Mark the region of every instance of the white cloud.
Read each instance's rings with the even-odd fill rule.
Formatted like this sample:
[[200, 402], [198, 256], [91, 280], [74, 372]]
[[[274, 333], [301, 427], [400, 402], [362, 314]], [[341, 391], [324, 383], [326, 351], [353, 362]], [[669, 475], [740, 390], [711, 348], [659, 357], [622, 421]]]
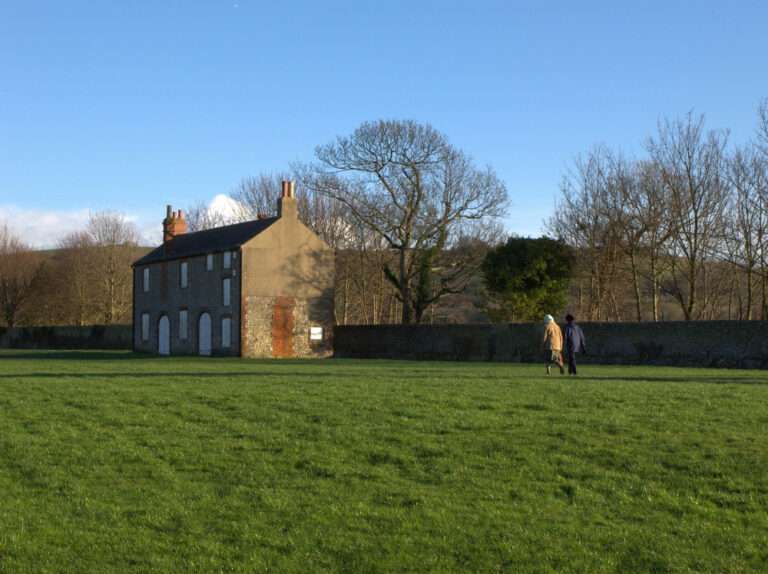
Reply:
[[[90, 209], [54, 210], [47, 210], [24, 208], [13, 205], [0, 205], [0, 225], [6, 224], [20, 239], [32, 247], [40, 249], [54, 248], [63, 237], [72, 232], [84, 230], [87, 225], [91, 211]], [[141, 243], [147, 245], [156, 245], [160, 243], [162, 238], [162, 230], [158, 222], [149, 222], [135, 215], [127, 214], [126, 219], [135, 224], [141, 236]]]
[[[12, 204], [0, 204], [0, 226], [7, 223], [9, 227], [19, 238], [32, 247], [38, 249], [55, 248], [60, 240], [68, 234], [86, 228], [92, 210], [86, 209], [52, 210], [22, 207]], [[148, 246], [158, 246], [162, 241], [162, 220], [165, 215], [164, 206], [158, 206], [158, 209], [143, 210], [139, 213], [124, 213], [125, 219], [135, 225], [140, 235], [140, 244]], [[233, 222], [242, 217], [242, 206], [235, 200], [224, 194], [217, 194], [207, 204], [207, 209], [211, 217], [220, 222]]]
[[136, 223], [141, 239], [139, 244], [146, 246], [157, 246], [161, 244], [163, 236], [162, 226], [159, 221], [138, 221], [137, 219]]
[[237, 219], [242, 212], [242, 207], [239, 202], [227, 195], [223, 194], [218, 194], [212, 199], [207, 208], [210, 215], [219, 217], [227, 221], [233, 220]]
[[67, 234], [84, 228], [88, 221], [89, 213], [87, 209], [59, 211], [50, 211], [20, 208], [12, 205], [0, 205], [0, 225], [5, 224], [21, 239], [26, 243], [36, 248], [47, 248], [54, 247], [59, 240]]

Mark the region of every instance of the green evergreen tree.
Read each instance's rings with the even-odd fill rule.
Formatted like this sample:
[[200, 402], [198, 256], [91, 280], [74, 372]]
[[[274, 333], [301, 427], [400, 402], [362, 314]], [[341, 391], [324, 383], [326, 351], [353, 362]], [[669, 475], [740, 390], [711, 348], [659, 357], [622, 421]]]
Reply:
[[547, 313], [557, 313], [565, 307], [569, 282], [574, 259], [573, 250], [565, 243], [545, 237], [537, 238], [511, 237], [503, 244], [488, 252], [482, 266], [488, 296], [486, 311], [493, 322], [535, 320]]

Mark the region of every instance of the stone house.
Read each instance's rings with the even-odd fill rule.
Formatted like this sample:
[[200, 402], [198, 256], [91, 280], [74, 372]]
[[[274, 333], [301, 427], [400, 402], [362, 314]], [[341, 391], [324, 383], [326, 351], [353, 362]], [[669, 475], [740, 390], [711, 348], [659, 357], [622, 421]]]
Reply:
[[162, 354], [227, 355], [249, 357], [299, 357], [326, 356], [332, 352], [334, 285], [334, 251], [298, 219], [293, 182], [283, 182], [281, 196], [278, 201], [278, 215], [188, 234], [183, 211], [174, 212], [169, 205], [163, 225], [163, 244], [135, 262], [133, 266], [133, 347], [135, 351]]

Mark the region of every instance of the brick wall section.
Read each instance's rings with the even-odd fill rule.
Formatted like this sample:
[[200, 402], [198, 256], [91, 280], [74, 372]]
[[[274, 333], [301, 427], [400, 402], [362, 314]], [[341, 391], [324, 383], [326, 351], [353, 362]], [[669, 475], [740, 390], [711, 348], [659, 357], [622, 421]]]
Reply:
[[10, 328], [0, 328], [0, 348], [33, 349], [91, 349], [130, 350], [132, 339], [132, 325], [119, 325], [79, 327], [73, 326]]
[[[581, 363], [638, 364], [755, 368], [768, 368], [768, 321], [708, 321], [702, 322], [625, 323], [580, 323], [586, 336], [589, 355], [580, 357]], [[335, 327], [334, 348], [336, 357], [435, 360], [539, 362], [542, 354], [538, 347], [542, 326], [534, 324], [501, 324], [493, 325], [341, 326]]]

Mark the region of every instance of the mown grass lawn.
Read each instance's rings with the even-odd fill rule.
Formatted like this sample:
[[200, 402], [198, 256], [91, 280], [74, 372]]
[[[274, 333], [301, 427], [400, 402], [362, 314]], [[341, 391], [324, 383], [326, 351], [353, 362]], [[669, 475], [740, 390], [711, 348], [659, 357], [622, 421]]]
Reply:
[[208, 572], [768, 572], [768, 376], [767, 372], [625, 367], [586, 367], [578, 380], [542, 376], [542, 367], [531, 365], [357, 361], [251, 361], [231, 359], [138, 358], [126, 353], [6, 352], [0, 352], [0, 573]]

